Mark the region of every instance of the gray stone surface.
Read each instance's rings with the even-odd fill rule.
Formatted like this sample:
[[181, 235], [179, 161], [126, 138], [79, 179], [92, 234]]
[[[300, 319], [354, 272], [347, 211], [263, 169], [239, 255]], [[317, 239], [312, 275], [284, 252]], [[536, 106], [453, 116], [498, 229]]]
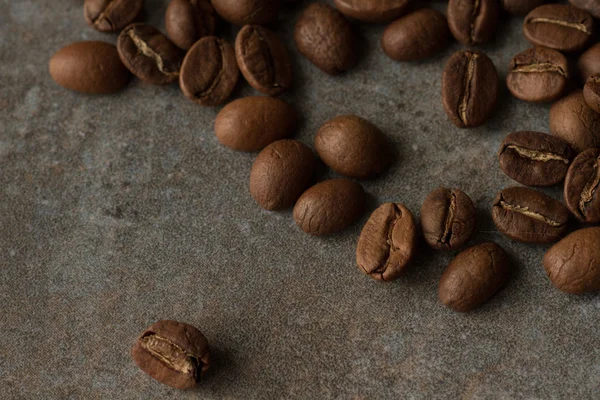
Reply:
[[[296, 227], [289, 212], [264, 212], [253, 202], [246, 187], [254, 154], [238, 154], [218, 144], [212, 130], [217, 109], [203, 108], [187, 100], [176, 85], [160, 88], [135, 81], [123, 92], [110, 96], [86, 96], [58, 88], [46, 70], [52, 53], [73, 41], [88, 39], [116, 40], [115, 36], [98, 33], [85, 25], [79, 0], [0, 0], [0, 352], [0, 396], [4, 399], [182, 398], [227, 399], [330, 398], [367, 399], [591, 399], [600, 397], [600, 296], [567, 296], [552, 287], [540, 263], [546, 247], [513, 243], [494, 229], [488, 211], [496, 191], [515, 184], [498, 169], [495, 153], [505, 133], [523, 129], [548, 130], [548, 106], [527, 104], [511, 98], [502, 84], [500, 105], [493, 119], [477, 130], [458, 130], [447, 119], [440, 104], [440, 79], [445, 59], [461, 46], [455, 44], [442, 55], [422, 63], [394, 63], [382, 54], [378, 42], [383, 26], [360, 26], [363, 53], [358, 67], [341, 77], [328, 77], [299, 56], [290, 39], [296, 11], [287, 11], [278, 30], [284, 34], [295, 57], [296, 89], [284, 97], [294, 103], [304, 117], [296, 137], [310, 145], [320, 124], [337, 114], [356, 113], [374, 122], [392, 138], [401, 158], [385, 176], [363, 183], [373, 202], [396, 201], [405, 203], [416, 215], [426, 194], [441, 184], [461, 188], [477, 203], [480, 217], [477, 236], [471, 243], [494, 240], [510, 251], [516, 271], [508, 286], [478, 311], [463, 316], [446, 309], [437, 300], [437, 282], [453, 253], [437, 253], [425, 248], [405, 276], [395, 283], [381, 284], [361, 274], [355, 265], [354, 248], [363, 220], [343, 233], [325, 238], [309, 237]], [[161, 385], [137, 369], [128, 352], [137, 335], [155, 320], [171, 318], [198, 326], [210, 340], [216, 363], [199, 390], [182, 393]], [[511, 18], [501, 28], [494, 43], [484, 46], [504, 79], [510, 57], [529, 46], [520, 33], [522, 18]], [[162, 28], [166, 0], [147, 0], [146, 20]], [[243, 83], [235, 96], [254, 94]], [[546, 192], [560, 199], [560, 187]]]

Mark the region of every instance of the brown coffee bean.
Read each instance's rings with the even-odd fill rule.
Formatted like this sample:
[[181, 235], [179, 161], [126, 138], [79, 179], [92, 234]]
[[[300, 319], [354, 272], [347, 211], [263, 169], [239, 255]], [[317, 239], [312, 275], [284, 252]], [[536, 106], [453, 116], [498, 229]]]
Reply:
[[118, 32], [136, 19], [143, 7], [144, 0], [85, 0], [84, 5], [84, 16], [87, 23], [95, 29], [102, 32]]
[[511, 270], [511, 264], [504, 250], [495, 243], [490, 242], [477, 245], [463, 251], [455, 257], [445, 270], [439, 284], [438, 295], [441, 302], [455, 311], [466, 312], [476, 309], [492, 297], [508, 280]]
[[370, 22], [374, 23], [390, 21], [399, 17], [406, 11], [411, 1], [409, 0], [334, 0], [335, 7], [343, 14], [351, 18], [366, 22]]
[[251, 152], [260, 150], [275, 141], [291, 136], [296, 129], [296, 124], [298, 117], [294, 108], [282, 100], [275, 98], [263, 96], [249, 97], [236, 100], [230, 103], [221, 110], [217, 116], [215, 123], [215, 133], [219, 141], [224, 145], [234, 150]]
[[237, 83], [239, 76], [239, 70], [236, 62], [234, 49], [226, 40], [212, 36], [201, 38], [188, 52], [182, 64], [179, 83], [184, 95], [196, 103], [205, 106], [214, 106], [224, 103], [231, 95]]
[[210, 354], [206, 338], [199, 330], [194, 327], [184, 323], [168, 320], [161, 320], [152, 325], [143, 332], [134, 344], [131, 354], [138, 367], [153, 378], [162, 383], [178, 389], [186, 389], [195, 387], [210, 365]]
[[577, 65], [579, 72], [581, 81], [584, 83], [593, 75], [600, 74], [600, 43], [597, 43], [581, 54], [578, 60]]
[[500, 147], [498, 154], [501, 169], [508, 176], [520, 183], [529, 186], [550, 186], [558, 184], [564, 180], [574, 153], [565, 141], [557, 137], [543, 133], [530, 131], [513, 132], [507, 136]]
[[49, 72], [56, 83], [68, 89], [86, 93], [99, 94], [115, 92], [122, 89], [129, 82], [131, 75], [120, 60], [116, 47], [111, 44], [99, 41], [83, 41], [73, 43], [63, 48], [53, 55], [49, 63]]
[[260, 152], [252, 167], [249, 186], [250, 194], [261, 207], [267, 210], [281, 210], [292, 206], [309, 185], [316, 165], [316, 159], [312, 152], [306, 145], [294, 140], [280, 140], [270, 144]]
[[600, 18], [600, 1], [596, 0], [569, 0], [570, 3], [575, 7], [589, 12], [592, 16], [596, 18]]
[[581, 90], [577, 90], [553, 104], [550, 110], [549, 123], [551, 132], [555, 135], [567, 141], [572, 148], [578, 153], [589, 148], [600, 147], [600, 115], [591, 109], [587, 104]]
[[524, 187], [511, 187], [503, 190], [496, 196], [492, 209], [492, 217], [497, 228], [511, 239], [526, 243], [550, 243], [558, 240], [566, 232], [569, 213], [566, 207], [558, 201], [540, 192]]
[[524, 15], [526, 14], [535, 8], [547, 2], [547, 0], [501, 0], [501, 4], [504, 10], [509, 13], [515, 15]]
[[211, 0], [213, 6], [218, 14], [225, 20], [231, 23], [239, 26], [250, 25], [263, 25], [268, 24], [276, 20], [281, 6], [281, 0]]
[[295, 27], [294, 38], [299, 51], [321, 70], [329, 74], [334, 75], [347, 71], [355, 65], [357, 61], [356, 39], [351, 26], [338, 11], [323, 3], [313, 3], [306, 8], [299, 18]]
[[217, 17], [214, 9], [209, 0], [171, 0], [166, 10], [165, 17], [165, 25], [168, 36], [177, 46], [185, 50], [189, 50], [201, 37], [212, 36], [216, 33]]
[[584, 98], [588, 106], [597, 113], [600, 113], [600, 74], [598, 75], [594, 75], [589, 78], [585, 84], [583, 92]]
[[460, 128], [470, 128], [478, 126], [484, 123], [492, 113], [495, 107], [498, 89], [498, 78], [496, 70], [491, 60], [483, 53], [471, 51], [459, 51], [450, 58], [444, 69], [442, 80], [442, 99], [445, 112], [453, 123]]
[[469, 196], [462, 191], [457, 189], [449, 189], [440, 187], [429, 194], [421, 207], [420, 216], [421, 225], [424, 237], [427, 243], [433, 248], [439, 250], [454, 250], [465, 244], [473, 235], [476, 225], [476, 210]]
[[497, 0], [449, 0], [447, 12], [448, 24], [452, 35], [460, 42], [468, 46], [486, 43], [490, 40], [495, 33], [499, 14], [499, 6]]
[[235, 51], [238, 64], [243, 75], [249, 84], [260, 92], [270, 95], [277, 95], [291, 87], [293, 74], [290, 57], [287, 49], [279, 37], [273, 32], [266, 28], [255, 25], [247, 25], [238, 32], [235, 44]]
[[600, 223], [600, 148], [592, 148], [581, 153], [574, 159], [565, 179], [564, 194], [565, 201], [568, 208], [580, 221], [593, 224]]
[[593, 21], [592, 16], [588, 13], [566, 4], [548, 4], [537, 7], [533, 10], [525, 17], [524, 26], [524, 34], [527, 40], [534, 44], [548, 47], [562, 51], [577, 51], [583, 49], [591, 38], [593, 31]]
[[356, 250], [356, 256], [357, 264], [364, 273], [375, 279], [386, 282], [392, 281], [400, 277], [415, 254], [417, 242], [417, 228], [412, 213], [404, 205], [396, 203], [385, 203], [374, 211], [361, 231]]
[[331, 179], [314, 185], [302, 194], [294, 207], [293, 214], [296, 223], [304, 232], [317, 236], [327, 235], [343, 230], [359, 219], [365, 209], [365, 193], [360, 185], [347, 179]]

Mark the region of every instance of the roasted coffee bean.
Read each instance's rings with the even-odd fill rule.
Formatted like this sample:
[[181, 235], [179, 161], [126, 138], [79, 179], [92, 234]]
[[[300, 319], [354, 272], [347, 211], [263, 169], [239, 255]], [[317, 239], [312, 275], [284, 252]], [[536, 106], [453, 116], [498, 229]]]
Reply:
[[219, 15], [225, 20], [236, 25], [241, 26], [252, 24], [259, 25], [263, 25], [268, 24], [276, 20], [281, 6], [281, 0], [212, 0], [212, 4]]
[[292, 206], [309, 185], [316, 165], [316, 159], [312, 152], [306, 145], [294, 140], [279, 140], [269, 145], [260, 152], [252, 167], [249, 186], [250, 194], [261, 207], [268, 210], [278, 210], [287, 208]]
[[535, 8], [547, 2], [547, 0], [501, 0], [501, 4], [503, 9], [507, 12], [511, 14], [518, 15], [524, 15], [526, 14]]
[[454, 54], [447, 63], [444, 69], [442, 80], [442, 99], [445, 112], [453, 123], [460, 128], [470, 128], [478, 126], [484, 123], [492, 113], [495, 107], [498, 89], [498, 78], [496, 70], [491, 60], [483, 53], [472, 51], [461, 51]]
[[101, 94], [115, 92], [122, 89], [129, 82], [131, 75], [120, 60], [116, 47], [111, 44], [99, 41], [83, 41], [73, 43], [63, 48], [53, 55], [49, 63], [49, 72], [56, 83], [68, 89], [91, 94]]
[[361, 231], [356, 250], [356, 256], [357, 264], [364, 273], [375, 279], [387, 282], [397, 279], [402, 275], [415, 253], [417, 242], [417, 228], [412, 214], [404, 205], [396, 203], [385, 203], [374, 211]]
[[510, 92], [517, 98], [525, 101], [534, 102], [548, 102], [556, 100], [561, 97], [567, 85], [569, 76], [568, 71], [568, 63], [566, 57], [559, 52], [546, 47], [537, 46], [516, 55], [511, 61], [507, 78], [507, 85]]
[[410, 3], [410, 0], [334, 0], [335, 7], [343, 14], [351, 18], [366, 22], [370, 22], [374, 23], [390, 21], [399, 17], [406, 11]]
[[490, 40], [495, 33], [499, 14], [499, 7], [498, 0], [450, 0], [448, 4], [447, 15], [449, 28], [453, 36], [460, 42], [468, 46], [486, 43]]
[[550, 248], [544, 256], [543, 263], [545, 270], [553, 284], [563, 292], [574, 294], [581, 294], [600, 290], [600, 227], [592, 227], [573, 232]]
[[593, 30], [593, 17], [588, 13], [566, 4], [548, 4], [537, 7], [533, 10], [525, 17], [524, 26], [524, 35], [531, 43], [552, 48], [557, 50], [570, 52], [580, 50], [584, 48], [591, 38]]
[[138, 367], [153, 378], [162, 383], [178, 389], [186, 389], [195, 387], [210, 365], [210, 354], [206, 338], [199, 330], [194, 327], [184, 323], [168, 320], [161, 320], [152, 325], [143, 332], [134, 344], [131, 354]]
[[596, 0], [569, 0], [570, 3], [575, 7], [589, 12], [592, 16], [596, 18], [600, 18], [600, 1]]
[[303, 231], [312, 235], [318, 236], [331, 234], [343, 230], [359, 219], [365, 209], [365, 193], [360, 185], [347, 179], [331, 179], [314, 185], [302, 194], [294, 207], [293, 216], [296, 223]]
[[136, 19], [143, 7], [144, 0], [85, 0], [84, 5], [84, 16], [87, 23], [95, 29], [102, 32], [118, 32]]
[[438, 188], [429, 194], [422, 205], [420, 213], [421, 226], [425, 240], [432, 248], [439, 250], [454, 250], [465, 244], [473, 235], [476, 225], [476, 210], [469, 196], [462, 191], [457, 189]]
[[389, 57], [397, 61], [404, 61], [421, 60], [433, 56], [446, 48], [449, 42], [449, 34], [448, 25], [446, 19], [442, 14], [435, 10], [429, 9], [421, 9], [398, 19], [386, 28], [381, 40], [381, 44], [384, 51]]
[[284, 44], [276, 34], [268, 29], [257, 25], [247, 25], [238, 32], [235, 44], [235, 53], [240, 70], [249, 84], [260, 92], [270, 95], [277, 95], [291, 87], [293, 74], [290, 57]]
[[320, 3], [313, 3], [306, 8], [299, 18], [295, 27], [294, 38], [299, 51], [321, 70], [329, 74], [334, 75], [347, 71], [355, 65], [357, 61], [356, 39], [351, 26], [338, 11], [326, 4]]
[[510, 133], [503, 142], [498, 153], [500, 167], [505, 174], [520, 183], [529, 186], [551, 186], [562, 182], [566, 175], [574, 155], [572, 150], [566, 142], [558, 137], [539, 132], [527, 131]]
[[574, 160], [566, 176], [564, 190], [564, 198], [568, 208], [580, 221], [593, 224], [600, 224], [600, 148], [592, 148], [580, 153]]
[[550, 243], [558, 240], [566, 232], [569, 213], [566, 207], [558, 201], [540, 192], [524, 187], [511, 187], [503, 190], [496, 196], [492, 209], [492, 217], [497, 228], [511, 239], [526, 243]]
[[389, 142], [381, 130], [365, 119], [352, 115], [339, 116], [328, 121], [319, 129], [315, 139], [315, 149], [325, 164], [340, 174], [357, 178], [366, 178], [381, 173], [392, 161], [393, 153]]
[[201, 37], [212, 36], [216, 33], [217, 17], [214, 9], [209, 0], [171, 0], [166, 10], [165, 17], [165, 24], [167, 33], [170, 39], [179, 47], [185, 50], [190, 49]]
[[560, 137], [569, 143], [573, 150], [580, 152], [589, 148], [600, 147], [600, 115], [590, 108], [585, 101], [584, 96], [581, 90], [577, 90], [566, 97], [561, 99], [551, 106], [549, 119], [550, 131], [555, 135]]
[[126, 67], [137, 77], [143, 81], [153, 84], [168, 84], [178, 79], [183, 56], [182, 51], [157, 29], [149, 25], [138, 23], [130, 25], [123, 30], [119, 36], [117, 47], [121, 60]]
[[588, 106], [597, 113], [600, 113], [600, 74], [598, 75], [594, 75], [589, 78], [585, 84], [583, 92], [584, 98]]
[[188, 52], [182, 64], [179, 83], [184, 95], [196, 103], [206, 106], [214, 106], [224, 103], [231, 95], [237, 83], [239, 76], [239, 70], [236, 62], [234, 49], [226, 40], [212, 36], [201, 38]]
[[234, 150], [251, 152], [260, 150], [275, 141], [291, 136], [295, 130], [298, 117], [294, 108], [282, 100], [275, 98], [263, 96], [249, 97], [236, 100], [230, 103], [221, 110], [217, 116], [215, 123], [215, 133], [219, 141], [224, 145]]
[[584, 83], [593, 75], [600, 74], [600, 43], [597, 43], [581, 54], [578, 60], [577, 65], [581, 81]]

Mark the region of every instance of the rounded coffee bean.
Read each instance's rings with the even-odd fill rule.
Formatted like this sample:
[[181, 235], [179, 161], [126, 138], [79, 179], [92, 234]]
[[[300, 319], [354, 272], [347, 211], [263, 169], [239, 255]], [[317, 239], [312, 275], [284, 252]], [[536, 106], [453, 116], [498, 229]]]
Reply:
[[550, 248], [544, 256], [543, 263], [545, 270], [553, 284], [563, 292], [574, 294], [581, 294], [600, 290], [600, 227], [592, 227], [573, 232]]
[[262, 25], [268, 24], [276, 20], [281, 6], [281, 0], [212, 0], [212, 4], [218, 14], [225, 20], [235, 25], [242, 26], [251, 24]]
[[85, 0], [84, 5], [84, 16], [87, 23], [95, 29], [102, 32], [118, 32], [136, 19], [143, 7], [144, 0]]
[[578, 90], [553, 104], [550, 110], [549, 120], [550, 130], [553, 134], [567, 141], [574, 151], [580, 152], [589, 148], [600, 147], [600, 115], [590, 108], [585, 101], [584, 96], [581, 90]]
[[141, 334], [133, 346], [131, 354], [138, 367], [153, 378], [162, 383], [178, 389], [186, 389], [195, 387], [210, 365], [210, 354], [206, 337], [196, 328], [184, 323], [168, 320], [161, 320], [152, 325]]
[[130, 71], [137, 77], [143, 81], [153, 84], [168, 84], [178, 79], [183, 55], [182, 51], [157, 29], [149, 25], [138, 23], [127, 26], [119, 35], [117, 47], [121, 60]]
[[600, 43], [597, 43], [582, 53], [577, 62], [577, 66], [581, 80], [584, 84], [592, 75], [600, 74]]
[[445, 112], [453, 123], [460, 128], [470, 128], [478, 126], [484, 123], [492, 113], [496, 104], [498, 88], [498, 78], [496, 70], [491, 60], [483, 53], [471, 51], [459, 51], [450, 58], [444, 69], [442, 80], [442, 100]]
[[179, 47], [185, 50], [190, 49], [200, 38], [208, 36], [213, 36], [216, 30], [217, 20], [216, 13], [209, 0], [171, 0], [166, 10], [165, 17], [165, 24], [167, 33], [170, 39]]
[[547, 0], [501, 0], [501, 4], [504, 10], [510, 14], [519, 15], [524, 15], [526, 14], [535, 8], [547, 2]]
[[239, 70], [236, 62], [234, 49], [226, 40], [211, 36], [200, 39], [188, 52], [182, 64], [179, 83], [184, 95], [196, 103], [206, 106], [214, 106], [224, 103], [231, 95], [237, 83], [239, 76]]
[[447, 12], [448, 24], [451, 32], [458, 41], [466, 45], [473, 45], [482, 44], [488, 42], [495, 33], [499, 14], [499, 9], [498, 0], [449, 0]]
[[406, 11], [410, 3], [410, 0], [334, 0], [335, 7], [342, 13], [351, 18], [366, 22], [376, 23], [389, 21], [399, 17]]
[[594, 75], [589, 78], [586, 83], [583, 90], [584, 98], [588, 106], [597, 113], [600, 113], [600, 74], [598, 75]]
[[538, 46], [517, 54], [511, 61], [507, 78], [507, 86], [510, 92], [517, 98], [525, 101], [534, 102], [548, 102], [556, 100], [561, 97], [568, 83], [568, 63], [566, 57], [559, 52], [546, 47]]
[[561, 51], [577, 51], [583, 49], [591, 38], [593, 30], [593, 17], [588, 13], [566, 4], [546, 4], [538, 7], [531, 11], [525, 18], [523, 31], [527, 40], [536, 45], [546, 46]]
[[455, 250], [465, 244], [473, 235], [476, 225], [476, 210], [469, 196], [462, 191], [457, 189], [438, 188], [429, 194], [422, 205], [420, 212], [420, 218], [423, 234], [426, 241], [432, 248], [439, 250]]
[[99, 94], [115, 92], [121, 89], [129, 82], [131, 75], [120, 59], [116, 47], [111, 44], [99, 41], [83, 41], [74, 43], [63, 48], [53, 55], [49, 63], [49, 72], [56, 83], [68, 89], [86, 93]]
[[448, 25], [446, 19], [442, 14], [435, 10], [429, 9], [421, 9], [398, 19], [386, 28], [381, 40], [381, 44], [384, 51], [389, 57], [397, 61], [404, 61], [421, 60], [433, 56], [446, 48], [449, 42], [449, 34]]
[[399, 278], [415, 254], [417, 242], [417, 228], [412, 214], [404, 205], [396, 203], [385, 203], [374, 211], [362, 230], [357, 244], [356, 255], [357, 264], [364, 273], [378, 280], [388, 282]]
[[498, 153], [500, 167], [505, 174], [520, 183], [529, 186], [550, 186], [555, 185], [563, 181], [567, 173], [571, 161], [574, 155], [569, 145], [563, 140], [557, 137], [543, 133], [530, 131], [522, 131], [509, 134], [503, 142]]
[[498, 244], [487, 242], [469, 248], [461, 252], [453, 259], [444, 272], [439, 284], [438, 295], [441, 302], [455, 311], [466, 312], [476, 309], [492, 297], [498, 290], [504, 286], [510, 276], [511, 264], [504, 250]]
[[296, 129], [297, 113], [292, 106], [280, 99], [263, 96], [241, 98], [234, 101], [225, 106], [218, 114], [215, 123], [215, 133], [219, 141], [224, 145], [234, 150], [251, 152], [260, 150], [275, 141], [291, 136]]
[[357, 178], [366, 178], [381, 173], [391, 163], [393, 156], [389, 142], [381, 130], [366, 120], [353, 115], [336, 117], [326, 122], [319, 130], [315, 139], [315, 149], [325, 164], [340, 174]]
[[566, 176], [564, 190], [564, 197], [566, 204], [569, 209], [580, 221], [593, 224], [600, 224], [600, 148], [593, 148], [580, 153], [574, 160]]
[[299, 18], [295, 27], [294, 38], [299, 51], [321, 70], [329, 74], [334, 75], [347, 71], [355, 65], [357, 61], [356, 39], [350, 23], [337, 11], [328, 5], [321, 3], [313, 3], [306, 8]]
[[291, 87], [293, 74], [290, 57], [284, 44], [276, 34], [268, 29], [257, 25], [247, 25], [238, 32], [235, 44], [235, 53], [240, 70], [249, 84], [260, 92], [270, 95], [277, 95]]
[[569, 0], [570, 3], [575, 7], [589, 12], [592, 16], [596, 18], [600, 18], [600, 1], [596, 0]]
[[497, 228], [503, 233], [512, 239], [526, 243], [550, 243], [556, 241], [566, 232], [569, 213], [566, 207], [558, 201], [540, 192], [524, 187], [513, 187], [502, 190], [496, 197], [492, 209], [492, 218]]
[[296, 203], [293, 212], [293, 216], [296, 223], [306, 233], [317, 236], [332, 234], [343, 230], [360, 218], [365, 208], [366, 197], [361, 185], [346, 179], [331, 179], [314, 185], [302, 194]]
[[278, 210], [291, 207], [308, 186], [312, 177], [315, 168], [316, 160], [312, 152], [306, 145], [294, 140], [280, 140], [269, 145], [260, 152], [252, 167], [249, 187], [251, 195], [260, 206], [267, 210]]

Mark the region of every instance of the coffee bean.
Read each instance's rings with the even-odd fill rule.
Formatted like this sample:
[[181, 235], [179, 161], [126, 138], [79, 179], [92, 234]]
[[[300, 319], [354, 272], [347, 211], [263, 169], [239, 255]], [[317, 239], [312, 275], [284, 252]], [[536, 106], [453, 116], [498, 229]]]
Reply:
[[398, 19], [386, 28], [381, 40], [381, 44], [384, 51], [389, 57], [397, 61], [404, 61], [421, 60], [433, 56], [446, 48], [449, 42], [449, 34], [448, 25], [446, 19], [442, 14], [435, 10], [429, 9], [421, 9]]
[[117, 48], [122, 62], [134, 75], [143, 81], [153, 84], [168, 84], [178, 79], [180, 67], [183, 57], [181, 50], [174, 45], [170, 40], [154, 27], [144, 24], [138, 23], [127, 26], [120, 34], [118, 39]]
[[361, 231], [356, 250], [356, 256], [357, 264], [364, 273], [375, 279], [387, 282], [392, 281], [400, 277], [415, 254], [417, 242], [417, 228], [412, 214], [404, 205], [396, 203], [385, 203], [374, 211]]
[[592, 16], [588, 13], [566, 4], [548, 4], [537, 7], [533, 10], [525, 17], [524, 26], [524, 34], [527, 40], [536, 45], [546, 46], [558, 50], [571, 52], [583, 49], [591, 38], [593, 30], [593, 21]]
[[208, 36], [201, 39], [189, 50], [182, 64], [179, 83], [184, 95], [198, 104], [206, 106], [214, 106], [224, 103], [231, 95], [237, 83], [239, 76], [239, 70], [236, 62], [234, 48], [225, 40], [212, 36]]
[[593, 110], [597, 113], [600, 113], [600, 74], [589, 77], [584, 87], [583, 94], [587, 105]]
[[510, 92], [517, 98], [525, 101], [534, 102], [547, 102], [556, 100], [561, 97], [567, 85], [569, 76], [568, 71], [568, 63], [566, 57], [559, 52], [542, 46], [537, 46], [516, 55], [511, 61], [507, 78], [507, 85]]
[[515, 15], [524, 15], [526, 14], [535, 8], [547, 2], [547, 0], [501, 0], [501, 4], [504, 10], [509, 13]]
[[457, 189], [449, 189], [441, 187], [430, 193], [425, 200], [421, 208], [420, 215], [421, 225], [424, 237], [427, 243], [433, 248], [439, 250], [454, 250], [465, 244], [473, 235], [476, 225], [476, 210], [469, 196], [462, 191]]
[[338, 11], [323, 3], [313, 3], [306, 8], [299, 18], [295, 27], [294, 38], [299, 51], [321, 70], [329, 74], [334, 75], [347, 71], [355, 65], [357, 61], [356, 39], [351, 26]]
[[574, 155], [568, 144], [563, 140], [557, 137], [543, 133], [530, 131], [513, 132], [507, 136], [500, 147], [498, 154], [501, 169], [508, 176], [520, 183], [529, 186], [550, 186], [555, 185], [563, 181], [569, 168], [570, 163]]
[[585, 101], [584, 96], [581, 90], [578, 90], [565, 97], [553, 104], [550, 110], [549, 123], [551, 132], [555, 135], [567, 141], [574, 151], [580, 152], [589, 148], [600, 147], [600, 115], [590, 108]]
[[392, 161], [393, 153], [389, 142], [381, 130], [366, 120], [353, 115], [339, 116], [328, 121], [320, 128], [315, 138], [315, 149], [324, 163], [338, 173], [355, 178], [366, 178], [381, 173]]
[[215, 123], [215, 133], [219, 141], [224, 145], [234, 150], [251, 152], [260, 150], [275, 141], [291, 136], [296, 129], [297, 114], [294, 108], [282, 100], [270, 97], [260, 96], [256, 97], [248, 97], [236, 100], [230, 103], [221, 110], [217, 116]]
[[312, 152], [306, 145], [294, 140], [279, 140], [269, 145], [260, 152], [252, 167], [249, 186], [250, 194], [261, 207], [268, 210], [280, 210], [292, 206], [308, 186], [312, 177], [315, 168], [316, 160]]
[[497, 0], [450, 0], [448, 4], [447, 15], [449, 28], [454, 37], [460, 42], [468, 46], [486, 43], [490, 40], [495, 33], [499, 14], [499, 6]]
[[579, 72], [581, 81], [584, 83], [593, 75], [600, 74], [600, 43], [597, 43], [581, 54], [578, 60], [577, 65]]
[[512, 268], [509, 260], [504, 250], [495, 243], [487, 242], [469, 248], [459, 253], [446, 268], [439, 283], [438, 295], [441, 302], [455, 311], [466, 312], [476, 309], [492, 297], [498, 290], [504, 286], [508, 279]]
[[247, 25], [238, 32], [235, 44], [235, 51], [239, 68], [249, 84], [260, 92], [270, 95], [277, 95], [291, 87], [293, 74], [290, 57], [284, 44], [276, 34], [268, 29], [257, 25]]
[[600, 18], [600, 1], [596, 0], [569, 0], [570, 3], [575, 7], [589, 12], [592, 16], [596, 18]]
[[304, 232], [317, 236], [327, 235], [343, 230], [359, 219], [365, 209], [365, 193], [360, 185], [347, 179], [331, 179], [314, 185], [301, 195], [294, 208], [293, 215], [296, 223]]
[[136, 19], [143, 7], [144, 0], [85, 0], [84, 5], [84, 16], [87, 23], [95, 29], [102, 32], [118, 32]]
[[524, 187], [511, 187], [503, 190], [496, 196], [492, 209], [492, 218], [497, 228], [511, 239], [526, 243], [550, 243], [556, 241], [566, 232], [569, 213], [566, 207], [558, 201], [540, 192]]
[[564, 198], [568, 208], [580, 221], [593, 224], [600, 223], [600, 148], [592, 148], [581, 153], [574, 159], [572, 164], [568, 171], [565, 181], [564, 192]]
[[276, 20], [281, 6], [281, 0], [211, 0], [213, 6], [218, 14], [225, 20], [236, 25], [241, 26], [253, 24], [258, 25], [263, 25], [268, 24]]
[[217, 20], [216, 13], [209, 0], [171, 0], [166, 10], [165, 17], [165, 25], [168, 36], [177, 46], [185, 50], [189, 50], [197, 41], [203, 37], [215, 35]]
[[544, 257], [543, 262], [545, 270], [553, 284], [563, 292], [574, 294], [581, 294], [600, 290], [600, 227], [592, 227], [573, 232], [548, 250]]
[[334, 0], [335, 7], [343, 14], [351, 18], [366, 22], [370, 22], [374, 23], [390, 21], [399, 17], [406, 11], [411, 1], [409, 0]]
[[53, 55], [49, 63], [49, 72], [56, 83], [68, 89], [86, 93], [99, 94], [115, 92], [122, 89], [130, 80], [131, 75], [120, 60], [116, 47], [111, 44], [99, 41], [83, 41], [74, 43], [63, 48]]
[[178, 389], [186, 389], [195, 387], [210, 365], [210, 354], [205, 336], [196, 328], [184, 323], [168, 320], [161, 320], [152, 325], [143, 332], [134, 344], [131, 354], [138, 367], [153, 378], [162, 383]]
[[478, 126], [484, 123], [492, 113], [495, 107], [498, 89], [498, 78], [496, 70], [491, 60], [483, 53], [471, 51], [461, 51], [454, 54], [449, 60], [444, 69], [442, 80], [442, 99], [445, 112], [453, 123], [460, 128], [470, 128]]

